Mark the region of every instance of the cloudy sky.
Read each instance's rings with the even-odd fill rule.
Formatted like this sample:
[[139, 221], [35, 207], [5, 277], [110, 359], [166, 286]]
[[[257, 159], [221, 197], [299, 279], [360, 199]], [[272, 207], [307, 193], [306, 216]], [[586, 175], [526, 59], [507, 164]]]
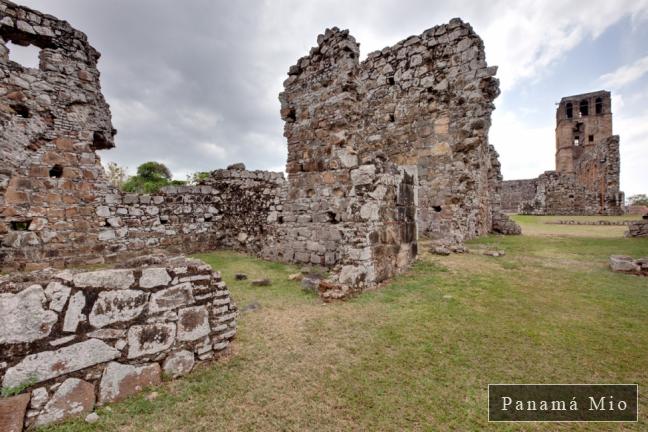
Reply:
[[499, 67], [502, 95], [497, 99], [490, 139], [500, 153], [505, 179], [530, 178], [554, 167], [554, 140], [555, 104], [563, 96], [602, 89], [612, 90], [615, 133], [621, 135], [622, 187], [628, 195], [648, 191], [648, 0], [523, 1], [337, 0], [316, 1], [296, 0], [220, 1], [204, 0], [14, 0], [63, 19], [88, 34], [91, 43], [103, 54], [99, 64], [104, 92], [113, 112], [113, 122], [118, 131], [116, 148], [102, 153], [103, 162], [114, 161], [133, 170], [141, 163], [153, 159], [167, 164], [177, 178], [183, 179], [187, 173], [218, 168], [243, 160], [249, 168], [283, 170], [286, 154], [277, 98], [289, 67], [315, 44], [316, 36], [328, 27], [348, 28], [360, 43], [362, 56], [457, 16], [471, 23], [485, 41], [488, 63]]

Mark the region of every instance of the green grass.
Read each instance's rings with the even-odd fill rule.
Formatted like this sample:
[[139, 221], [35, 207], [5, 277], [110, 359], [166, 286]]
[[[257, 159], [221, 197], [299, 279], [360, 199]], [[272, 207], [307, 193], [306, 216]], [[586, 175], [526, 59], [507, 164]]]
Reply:
[[[536, 383], [638, 383], [640, 387], [640, 422], [612, 428], [616, 430], [647, 430], [645, 389], [648, 384], [648, 278], [611, 273], [606, 266], [609, 254], [648, 256], [648, 239], [627, 239], [608, 232], [603, 235], [583, 237], [578, 232], [561, 235], [554, 232], [515, 237], [488, 236], [468, 243], [469, 248], [494, 247], [504, 250], [507, 256], [496, 258], [475, 253], [440, 257], [423, 254], [413, 268], [381, 289], [368, 292], [348, 302], [326, 305], [286, 279], [297, 268], [263, 261], [232, 252], [217, 252], [198, 255], [221, 272], [240, 308], [256, 301], [262, 308], [239, 316], [239, 331], [231, 356], [193, 371], [188, 377], [163, 384], [157, 391], [161, 396], [151, 402], [145, 399], [147, 392], [99, 411], [102, 420], [92, 426], [77, 420], [44, 430], [53, 431], [185, 431], [424, 430], [428, 431], [519, 430], [611, 430], [610, 424], [487, 424], [487, 384], [501, 382]], [[271, 287], [251, 287], [248, 281], [233, 281], [235, 272], [273, 279]], [[525, 232], [541, 223], [531, 217], [518, 217]], [[610, 230], [618, 227], [595, 227]]]

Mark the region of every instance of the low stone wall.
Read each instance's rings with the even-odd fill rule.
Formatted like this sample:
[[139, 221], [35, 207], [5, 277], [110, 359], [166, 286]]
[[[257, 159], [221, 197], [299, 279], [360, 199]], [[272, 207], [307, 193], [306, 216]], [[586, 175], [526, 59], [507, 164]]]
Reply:
[[648, 237], [648, 219], [642, 219], [642, 220], [631, 223], [628, 228], [628, 231], [625, 233], [626, 237]]
[[546, 224], [569, 225], [580, 225], [595, 226], [599, 225], [610, 226], [623, 226], [632, 224], [635, 221], [631, 221], [599, 220], [595, 221], [575, 220], [558, 220], [554, 221], [548, 221], [544, 223]]
[[98, 238], [106, 249], [102, 256], [109, 261], [119, 260], [126, 256], [137, 254], [156, 248], [161, 248], [178, 253], [190, 253], [221, 248], [228, 248], [258, 254], [269, 244], [273, 243], [277, 213], [282, 207], [286, 184], [282, 173], [263, 171], [247, 171], [240, 169], [214, 170], [202, 184], [195, 186], [172, 186], [161, 189], [159, 193], [150, 195], [114, 193], [104, 196], [101, 204], [96, 209], [97, 216], [101, 218]]
[[[69, 270], [61, 271], [50, 269], [0, 278], [0, 351], [0, 374], [3, 389], [26, 387], [31, 395], [25, 418], [25, 427], [38, 426], [59, 421], [69, 416], [90, 412], [95, 405], [121, 400], [146, 386], [160, 383], [162, 371], [173, 377], [188, 373], [197, 361], [206, 361], [225, 350], [236, 333], [236, 309], [219, 274], [202, 261], [180, 257], [145, 256], [132, 261], [124, 268], [90, 271]], [[24, 401], [25, 396], [2, 401], [5, 406], [12, 400], [19, 404], [11, 409], [14, 413]]]

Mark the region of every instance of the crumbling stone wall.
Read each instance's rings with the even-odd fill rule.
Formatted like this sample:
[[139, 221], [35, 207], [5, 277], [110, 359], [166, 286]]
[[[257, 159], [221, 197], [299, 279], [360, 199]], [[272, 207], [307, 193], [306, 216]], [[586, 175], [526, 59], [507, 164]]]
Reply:
[[507, 211], [519, 211], [526, 214], [590, 215], [619, 215], [624, 213], [624, 194], [620, 190], [620, 166], [619, 135], [612, 135], [612, 118], [610, 93], [605, 91], [584, 94], [566, 97], [561, 100], [556, 112], [556, 171], [547, 171], [537, 179], [505, 181], [503, 203]]
[[282, 209], [286, 184], [282, 173], [230, 169], [213, 171], [199, 186], [171, 186], [163, 188], [158, 193], [149, 195], [126, 194], [116, 191], [101, 197], [101, 203], [96, 208], [96, 214], [101, 217], [99, 239], [107, 245], [103, 258], [109, 261], [117, 261], [124, 257], [143, 253], [158, 248], [170, 251], [188, 253], [224, 248], [240, 250], [255, 254], [269, 254], [274, 242], [278, 212]]
[[[88, 257], [101, 252], [96, 249], [97, 224], [92, 205], [105, 182], [95, 150], [112, 148], [114, 131], [111, 123], [109, 109], [101, 93], [97, 63], [100, 54], [89, 45], [85, 35], [51, 16], [4, 1], [0, 3], [0, 146], [0, 234], [1, 240], [0, 261], [35, 262], [66, 255], [72, 264], [88, 263]], [[39, 69], [26, 68], [10, 60], [7, 41], [19, 45], [34, 45], [41, 49]], [[10, 257], [6, 255], [6, 249], [11, 249]]]
[[26, 415], [25, 427], [39, 426], [91, 411], [95, 405], [121, 400], [145, 386], [160, 383], [162, 370], [173, 377], [188, 373], [196, 362], [209, 360], [227, 348], [236, 333], [236, 309], [219, 274], [202, 261], [180, 257], [145, 256], [126, 264], [122, 268], [91, 271], [71, 270], [62, 271], [44, 270], [0, 278], [0, 310], [3, 320], [0, 330], [0, 377], [3, 387], [8, 388], [28, 384], [32, 399]]
[[[286, 229], [292, 242], [311, 241], [313, 254], [308, 251], [294, 253], [290, 248], [284, 253], [288, 260], [309, 261], [332, 266], [364, 256], [372, 266], [357, 269], [358, 276], [373, 284], [406, 267], [415, 254], [416, 231], [457, 242], [493, 231], [494, 200], [491, 196], [491, 156], [487, 138], [494, 98], [499, 94], [498, 83], [494, 76], [497, 68], [487, 67], [482, 42], [469, 25], [456, 18], [448, 24], [435, 27], [368, 56], [364, 62], [359, 62], [359, 46], [347, 30], [330, 29], [318, 37], [318, 46], [291, 67], [280, 98], [288, 147], [287, 170], [289, 177]], [[401, 206], [401, 194], [384, 192], [387, 185], [406, 191], [412, 202]], [[371, 247], [380, 238], [384, 254]], [[331, 242], [331, 249], [326, 249], [318, 239]], [[402, 227], [397, 230], [387, 229], [395, 225]], [[313, 237], [321, 232], [324, 238]]]
[[109, 109], [101, 96], [96, 65], [99, 54], [87, 44], [86, 37], [63, 21], [3, 2], [0, 33], [4, 41], [30, 42], [42, 48], [40, 70], [25, 69], [2, 57], [1, 103], [6, 105], [4, 120], [12, 135], [2, 136], [8, 150], [0, 155], [8, 164], [0, 194], [0, 256], [5, 270], [106, 263], [159, 248], [186, 253], [229, 246], [271, 259], [328, 266], [334, 273], [332, 282], [344, 287], [332, 297], [379, 283], [406, 268], [416, 255], [418, 232], [456, 242], [490, 232], [515, 232], [515, 226], [499, 210], [499, 165], [487, 142], [492, 102], [499, 92], [494, 68], [486, 66], [482, 42], [470, 26], [456, 19], [373, 54], [360, 64], [358, 45], [348, 32], [332, 28], [318, 38], [318, 47], [292, 67], [280, 98], [288, 143], [287, 182], [281, 174], [233, 169], [215, 171], [201, 186], [169, 187], [153, 195], [122, 194], [107, 183], [95, 150], [114, 146]]

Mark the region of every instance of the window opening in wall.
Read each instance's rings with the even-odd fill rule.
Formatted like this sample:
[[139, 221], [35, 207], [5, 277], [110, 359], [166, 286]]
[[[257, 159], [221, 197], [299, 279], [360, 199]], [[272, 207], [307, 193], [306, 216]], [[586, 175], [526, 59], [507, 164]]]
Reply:
[[433, 206], [433, 210], [438, 213], [439, 212], [443, 211], [442, 210], [442, 207], [440, 206]]
[[12, 230], [17, 231], [28, 231], [32, 221], [30, 220], [24, 220], [22, 221], [11, 221], [10, 225]]
[[31, 45], [22, 46], [11, 42], [6, 43], [6, 45], [9, 50], [9, 60], [19, 64], [26, 68], [39, 68], [40, 61], [39, 56], [41, 50], [37, 46]]
[[594, 141], [594, 137], [593, 135], [589, 135], [588, 140], [590, 141], [588, 142], [592, 142]]
[[394, 85], [395, 83], [394, 77], [388, 77], [388, 84], [390, 85]]
[[579, 136], [576, 136], [574, 139], [574, 146], [579, 146], [580, 144], [580, 140]]
[[57, 164], [56, 163], [49, 171], [49, 176], [53, 178], [58, 178], [62, 177], [63, 172], [63, 168], [61, 165]]
[[13, 104], [15, 105], [11, 105], [11, 107], [16, 114], [17, 115], [24, 118], [28, 118], [32, 115], [30, 115], [30, 111], [28, 107], [22, 104]]
[[603, 103], [602, 98], [598, 97], [595, 101], [595, 110], [596, 114], [602, 114], [603, 110]]
[[580, 102], [579, 111], [580, 115], [583, 116], [587, 116], [589, 113], [589, 105], [587, 100], [583, 100]]
[[566, 104], [566, 115], [569, 119], [573, 118], [573, 106], [571, 102], [570, 102]]
[[332, 211], [327, 211], [327, 216], [328, 222], [333, 224], [337, 224], [340, 222], [336, 213]]

